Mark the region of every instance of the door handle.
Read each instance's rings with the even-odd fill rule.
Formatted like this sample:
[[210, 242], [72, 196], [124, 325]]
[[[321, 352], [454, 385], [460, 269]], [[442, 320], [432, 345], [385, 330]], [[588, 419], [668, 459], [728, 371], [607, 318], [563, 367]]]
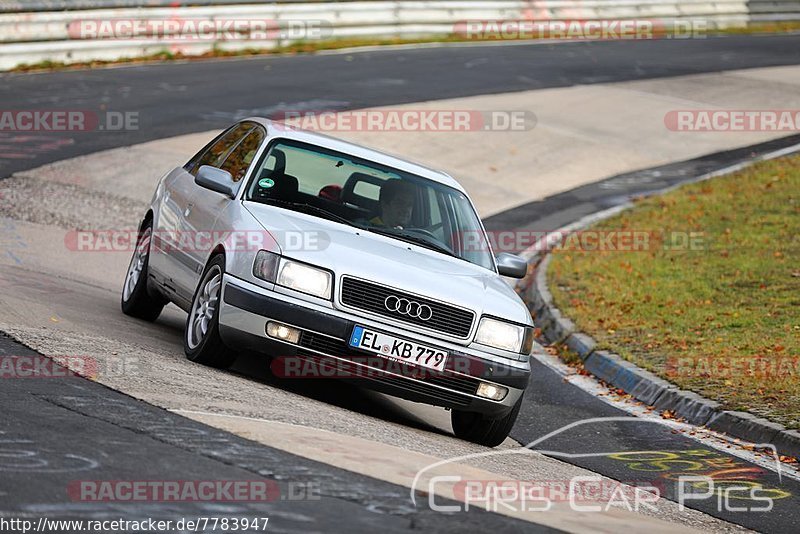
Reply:
[[193, 205], [193, 204], [190, 203], [186, 208], [183, 214], [185, 216], [183, 217], [188, 217], [192, 209]]

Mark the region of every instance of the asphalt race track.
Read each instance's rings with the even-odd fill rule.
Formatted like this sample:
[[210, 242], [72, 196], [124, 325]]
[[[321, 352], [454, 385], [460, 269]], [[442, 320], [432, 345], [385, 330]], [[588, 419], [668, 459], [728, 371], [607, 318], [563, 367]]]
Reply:
[[[772, 37], [730, 37], [702, 39], [532, 45], [433, 48], [417, 50], [390, 50], [329, 55], [315, 55], [149, 65], [101, 70], [31, 74], [0, 74], [0, 100], [5, 108], [19, 110], [43, 109], [137, 111], [139, 116], [138, 130], [120, 132], [98, 131], [77, 132], [71, 135], [22, 135], [0, 138], [4, 155], [0, 165], [0, 176], [78, 155], [188, 133], [226, 127], [233, 121], [253, 115], [268, 115], [277, 111], [330, 110], [351, 109], [468, 96], [684, 75], [747, 68], [797, 64], [800, 35]], [[12, 147], [26, 153], [9, 158]]]
[[[770, 66], [800, 64], [800, 35], [773, 37], [729, 37], [694, 40], [454, 47], [160, 64], [86, 71], [0, 75], [0, 101], [4, 109], [136, 110], [139, 114], [139, 130], [122, 132], [93, 131], [59, 134], [0, 133], [0, 176], [105, 149], [227, 126], [236, 119], [282, 110], [351, 109], [467, 96]], [[506, 532], [547, 528], [472, 509], [468, 517], [444, 515], [410, 505], [406, 489], [263, 446], [161, 410], [100, 385], [72, 376], [53, 382], [18, 380], [0, 384], [0, 473], [0, 513], [35, 515], [49, 513], [72, 517], [113, 517], [121, 512], [107, 505], [53, 508], [46, 503], [64, 499], [62, 489], [82, 466], [99, 460], [97, 450], [113, 451], [113, 461], [91, 475], [95, 479], [154, 479], [169, 468], [170, 478], [181, 479], [201, 465], [208, 479], [238, 480], [264, 475], [279, 481], [281, 495], [288, 494], [287, 485], [322, 480], [326, 488], [320, 501], [292, 503], [292, 508], [281, 508], [279, 500], [265, 512], [287, 531], [328, 530], [331, 523], [346, 531], [463, 530]], [[629, 416], [630, 421], [598, 421], [574, 427], [534, 447], [554, 457], [620, 481], [659, 485], [673, 500], [676, 492], [668, 470], [659, 470], [658, 461], [698, 464], [699, 473], [729, 472], [725, 483], [759, 483], [773, 493], [775, 508], [768, 512], [719, 510], [715, 501], [690, 502], [686, 505], [735, 524], [763, 532], [795, 532], [800, 524], [800, 482], [647, 421]], [[744, 149], [729, 151], [615, 177], [488, 217], [487, 229], [552, 230], [585, 215], [622, 203], [632, 195], [649, 193], [766, 152], [799, 143], [800, 135]], [[574, 386], [537, 360], [522, 412], [510, 436], [524, 445], [571, 423], [593, 418], [625, 417], [630, 414]], [[389, 408], [362, 406], [358, 399], [333, 393], [334, 401], [345, 408], [419, 427], [419, 421]], [[199, 516], [220, 511], [193, 504], [180, 509], [150, 504], [131, 513], [152, 517]], [[5, 449], [46, 458], [47, 469], [28, 471]], [[0, 337], [0, 355], [25, 354], [25, 349], [6, 337]], [[265, 510], [236, 503], [224, 513], [254, 517]], [[4, 434], [26, 436], [23, 441], [4, 440]], [[299, 395], [314, 395], [301, 387]]]

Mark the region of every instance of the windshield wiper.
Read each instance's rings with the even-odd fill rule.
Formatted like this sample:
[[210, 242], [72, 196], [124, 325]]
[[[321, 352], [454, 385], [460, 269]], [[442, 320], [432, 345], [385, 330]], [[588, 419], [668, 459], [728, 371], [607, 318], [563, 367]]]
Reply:
[[328, 210], [313, 205], [300, 202], [291, 201], [280, 199], [264, 199], [262, 202], [288, 206], [297, 210], [300, 211], [312, 212], [334, 221], [351, 226], [362, 229], [363, 227], [344, 217]]
[[461, 259], [447, 246], [428, 239], [418, 234], [397, 229], [385, 227], [368, 227], [367, 230], [384, 235], [399, 238], [444, 254]]

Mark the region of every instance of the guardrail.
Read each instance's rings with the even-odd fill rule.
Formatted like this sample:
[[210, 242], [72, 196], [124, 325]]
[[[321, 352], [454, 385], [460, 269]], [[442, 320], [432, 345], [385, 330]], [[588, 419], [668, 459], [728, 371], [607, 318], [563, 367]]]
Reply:
[[[242, 4], [244, 0], [3, 0], [0, 4], [0, 13], [73, 10], [144, 7], [174, 7], [182, 5], [203, 6], [213, 5]], [[317, 2], [321, 0], [261, 0], [261, 3], [286, 3]], [[365, 0], [327, 0], [331, 2], [363, 1]], [[251, 3], [259, 3], [259, 0], [251, 0]]]
[[[800, 20], [800, 0], [539, 0], [335, 1], [319, 2], [303, 1], [244, 4], [239, 0], [192, 0], [192, 6], [162, 7], [168, 0], [20, 0], [4, 3], [0, 9], [0, 70], [47, 61], [66, 63], [139, 57], [165, 51], [187, 55], [202, 54], [212, 50], [271, 49], [294, 41], [367, 37], [395, 37], [410, 38], [443, 36], [457, 33], [457, 25], [470, 21], [523, 20], [549, 21], [657, 20], [667, 26], [678, 21], [703, 21], [709, 29], [746, 25], [751, 22]], [[122, 38], [114, 31], [104, 33], [100, 23], [116, 24], [115, 29], [135, 21], [146, 21], [150, 24], [161, 24], [159, 31], [133, 30]], [[186, 34], [187, 21], [215, 21], [222, 29], [202, 38]], [[247, 21], [250, 27], [228, 31], [222, 27], [226, 21]], [[71, 9], [55, 11], [68, 5]]]

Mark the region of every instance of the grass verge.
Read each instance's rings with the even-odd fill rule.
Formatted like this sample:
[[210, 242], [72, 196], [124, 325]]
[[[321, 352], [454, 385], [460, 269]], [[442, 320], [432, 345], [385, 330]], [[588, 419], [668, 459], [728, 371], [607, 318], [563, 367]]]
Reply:
[[286, 55], [312, 53], [320, 51], [359, 47], [414, 44], [442, 42], [460, 42], [465, 40], [457, 35], [446, 35], [415, 39], [391, 38], [360, 38], [314, 41], [300, 41], [270, 49], [256, 48], [250, 48], [239, 50], [226, 50], [215, 48], [202, 54], [191, 55], [165, 50], [150, 55], [112, 60], [101, 60], [69, 63], [46, 61], [33, 64], [23, 64], [14, 68], [11, 72], [23, 72], [80, 69], [97, 68], [106, 66], [171, 61], [177, 60], [188, 61], [199, 61], [216, 58], [276, 55]]
[[595, 338], [600, 346], [685, 388], [722, 403], [725, 408], [752, 412], [793, 428], [800, 429], [800, 155], [759, 163], [734, 174], [679, 188], [667, 194], [638, 201], [635, 207], [592, 228], [604, 232], [628, 230], [635, 236], [646, 236], [647, 245], [623, 250], [589, 250], [565, 246], [554, 252], [548, 276], [555, 303], [580, 329]]

